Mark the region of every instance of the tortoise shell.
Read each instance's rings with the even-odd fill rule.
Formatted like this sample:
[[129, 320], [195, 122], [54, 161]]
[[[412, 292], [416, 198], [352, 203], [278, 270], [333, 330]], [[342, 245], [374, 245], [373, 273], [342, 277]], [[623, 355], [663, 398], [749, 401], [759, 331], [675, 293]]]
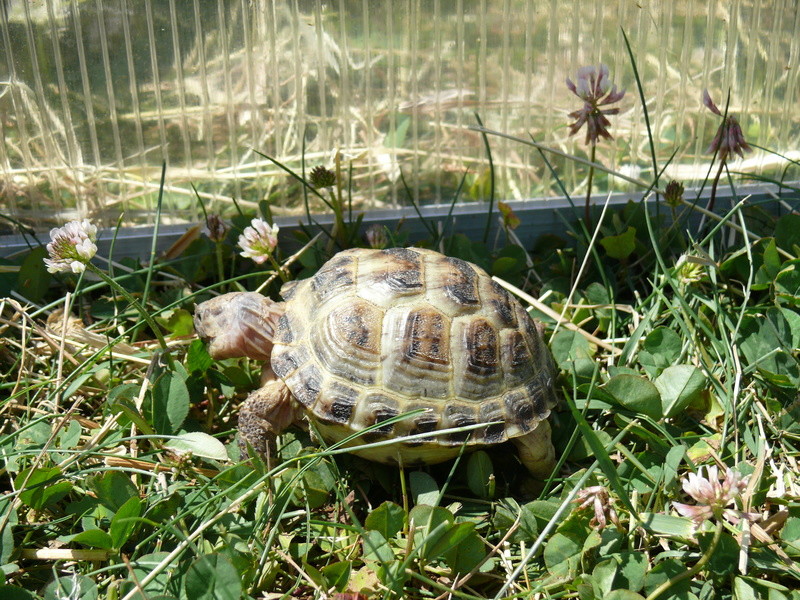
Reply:
[[[526, 434], [547, 418], [554, 403], [552, 359], [533, 320], [518, 302], [477, 265], [425, 249], [397, 248], [388, 250], [354, 249], [338, 253], [311, 278], [285, 285], [281, 292], [286, 302], [274, 338], [270, 364], [327, 440], [332, 442], [405, 413], [422, 409], [416, 416], [383, 425], [368, 433], [365, 441], [428, 433], [401, 443], [402, 449], [371, 449], [368, 458], [385, 462], [429, 463], [447, 459], [457, 454], [461, 446], [494, 444]], [[436, 435], [436, 431], [475, 425], [469, 430]]]

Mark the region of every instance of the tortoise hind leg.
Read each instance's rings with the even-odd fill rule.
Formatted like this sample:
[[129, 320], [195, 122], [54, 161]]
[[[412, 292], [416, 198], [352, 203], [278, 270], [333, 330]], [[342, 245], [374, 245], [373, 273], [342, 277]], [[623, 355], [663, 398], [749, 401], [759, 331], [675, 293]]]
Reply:
[[551, 430], [548, 420], [542, 420], [536, 428], [524, 435], [512, 440], [517, 447], [521, 462], [537, 479], [546, 479], [552, 473], [556, 463], [555, 458], [555, 451], [551, 441]]
[[239, 410], [239, 445], [242, 459], [248, 455], [248, 444], [269, 464], [269, 457], [277, 436], [290, 425], [302, 417], [302, 408], [296, 403], [284, 382], [278, 379], [268, 382], [257, 390], [251, 393]]

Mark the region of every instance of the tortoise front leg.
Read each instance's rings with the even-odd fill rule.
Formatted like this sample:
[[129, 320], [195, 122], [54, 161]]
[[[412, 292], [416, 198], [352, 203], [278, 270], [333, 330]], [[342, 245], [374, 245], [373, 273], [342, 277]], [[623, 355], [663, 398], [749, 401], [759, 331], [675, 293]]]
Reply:
[[551, 430], [548, 420], [542, 420], [535, 429], [524, 435], [512, 440], [517, 447], [521, 462], [531, 473], [536, 478], [542, 480], [551, 475], [555, 466], [555, 451], [551, 441]]
[[269, 457], [277, 436], [290, 425], [301, 418], [303, 413], [302, 408], [292, 397], [291, 393], [282, 380], [277, 379], [266, 383], [259, 389], [251, 393], [239, 410], [239, 445], [242, 458], [248, 455], [248, 444], [270, 465]]

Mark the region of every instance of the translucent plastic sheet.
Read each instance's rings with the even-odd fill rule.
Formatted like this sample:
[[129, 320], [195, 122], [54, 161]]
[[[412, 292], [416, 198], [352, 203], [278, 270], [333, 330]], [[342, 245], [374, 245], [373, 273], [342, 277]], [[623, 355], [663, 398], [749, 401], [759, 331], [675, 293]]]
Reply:
[[[622, 29], [628, 34], [645, 91], [657, 152], [662, 165], [676, 152], [666, 173], [689, 184], [706, 178], [711, 157], [705, 153], [719, 120], [701, 105], [702, 89], [707, 88], [721, 107], [730, 89], [730, 112], [737, 115], [748, 140], [798, 160], [800, 15], [793, 0], [614, 2], [487, 0], [334, 0], [330, 1], [206, 0], [10, 0], [0, 20], [0, 213], [40, 229], [83, 215], [112, 225], [124, 209], [126, 225], [152, 223], [162, 162], [167, 162], [166, 222], [195, 220], [201, 212], [194, 192], [220, 210], [232, 210], [231, 197], [247, 209], [266, 199], [276, 214], [302, 213], [302, 193], [265, 154], [298, 171], [304, 149], [307, 168], [330, 163], [338, 150], [351, 176], [356, 209], [387, 208], [408, 203], [401, 172], [418, 202], [449, 202], [467, 171], [463, 200], [480, 200], [488, 161], [481, 136], [467, 129], [479, 116], [486, 126], [587, 157], [582, 135], [568, 137], [568, 113], [581, 106], [563, 83], [583, 65], [606, 63], [616, 84], [628, 91], [610, 128], [615, 140], [599, 144], [597, 160], [644, 179], [653, 177], [649, 142]], [[561, 194], [536, 149], [498, 138], [491, 140], [499, 197], [514, 199]], [[786, 160], [758, 150], [732, 168], [781, 178]], [[586, 186], [586, 169], [555, 158], [553, 162], [569, 191]], [[598, 178], [597, 189], [625, 190], [619, 182]], [[0, 233], [10, 230], [4, 219]]]

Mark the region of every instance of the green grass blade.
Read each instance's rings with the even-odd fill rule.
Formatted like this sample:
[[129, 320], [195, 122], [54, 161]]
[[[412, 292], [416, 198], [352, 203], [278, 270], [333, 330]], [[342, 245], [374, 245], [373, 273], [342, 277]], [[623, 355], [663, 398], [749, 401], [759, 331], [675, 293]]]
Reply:
[[[489, 164], [490, 174], [490, 188], [489, 207], [487, 213], [485, 231], [484, 229], [483, 243], [487, 244], [491, 225], [493, 208], [495, 195], [495, 172], [493, 158], [490, 145], [485, 131], [481, 131], [481, 135], [483, 140]], [[475, 113], [476, 120], [481, 129], [484, 127], [479, 115]]]

